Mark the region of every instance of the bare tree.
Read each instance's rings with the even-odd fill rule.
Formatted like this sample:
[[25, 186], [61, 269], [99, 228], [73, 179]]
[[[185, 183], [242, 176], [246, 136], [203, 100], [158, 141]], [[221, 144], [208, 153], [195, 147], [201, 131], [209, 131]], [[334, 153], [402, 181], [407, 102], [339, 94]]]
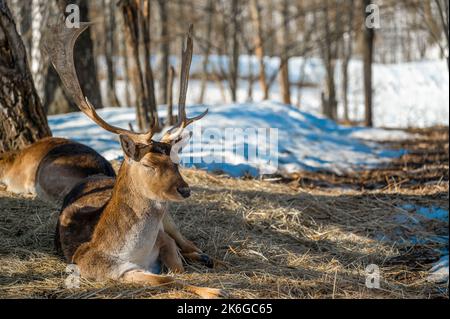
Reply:
[[232, 41], [231, 63], [230, 72], [230, 87], [232, 99], [233, 103], [237, 101], [237, 94], [239, 74], [239, 62], [240, 50], [239, 43], [240, 23], [241, 23], [239, 18], [240, 12], [239, 0], [231, 0], [231, 10], [232, 20], [231, 18], [232, 31], [231, 29], [232, 37], [231, 35]]
[[[92, 38], [92, 30], [90, 29], [81, 35], [76, 45], [75, 62], [77, 66], [77, 73], [82, 82], [81, 84], [83, 92], [87, 95], [90, 100], [97, 108], [101, 108], [103, 105], [101, 97], [100, 86], [98, 78], [97, 65], [94, 53], [94, 46]], [[87, 0], [59, 0], [61, 12], [65, 12], [66, 6], [70, 4], [77, 4], [80, 10], [80, 17], [82, 21], [90, 21], [89, 16], [89, 6]]]
[[449, 71], [450, 69], [449, 52], [450, 48], [449, 31], [449, 0], [434, 0], [434, 1], [436, 5], [439, 16], [439, 20], [441, 29], [444, 35], [446, 43], [446, 50], [441, 47], [444, 57], [446, 53], [447, 55], [447, 64]]
[[353, 52], [354, 30], [353, 31], [354, 13], [354, 0], [349, 0], [349, 4], [346, 8], [348, 14], [342, 18], [344, 24], [345, 22], [347, 26], [347, 30], [344, 34], [342, 48], [341, 52], [342, 60], [341, 66], [342, 70], [342, 80], [341, 84], [344, 114], [344, 120], [349, 123], [349, 109], [348, 88], [349, 76], [348, 71], [350, 60], [352, 56]]
[[6, 4], [5, 0], [0, 0], [0, 110], [0, 152], [19, 149], [44, 137], [51, 135], [43, 109], [38, 95], [35, 89], [31, 73], [28, 65], [26, 51], [20, 36], [17, 31], [11, 12]]
[[160, 91], [161, 89], [160, 103], [167, 104], [169, 92], [167, 90], [169, 86], [169, 72], [170, 66], [169, 64], [170, 52], [169, 21], [167, 2], [166, 0], [158, 0], [158, 4], [160, 23], [160, 52], [161, 62], [159, 66], [160, 68]]
[[[424, 20], [426, 26], [430, 34], [434, 41], [439, 47], [441, 51], [442, 56], [446, 57], [448, 69], [450, 69], [449, 58], [449, 23], [448, 25], [449, 17], [449, 0], [427, 0], [421, 2], [418, 6], [414, 7], [419, 10], [423, 10]], [[444, 41], [441, 39], [444, 38]]]
[[373, 126], [373, 105], [372, 78], [373, 50], [374, 48], [374, 39], [375, 35], [374, 30], [367, 22], [366, 19], [369, 18], [370, 14], [366, 9], [371, 3], [372, 5], [372, 0], [362, 0], [363, 15], [365, 18], [363, 22], [364, 24], [363, 52], [364, 68], [363, 66], [364, 74], [364, 84], [365, 106], [365, 119], [364, 121], [365, 125], [370, 127]]
[[[150, 19], [151, 8], [148, 0], [141, 0], [137, 1], [131, 0], [121, 0], [119, 3], [123, 15], [128, 49], [130, 53], [130, 68], [133, 70], [132, 75], [132, 81], [136, 97], [137, 122], [140, 130], [148, 129], [154, 122], [158, 123], [159, 120], [157, 112], [153, 72], [150, 63]], [[140, 48], [142, 48], [144, 60], [143, 66], [140, 59]]]
[[282, 15], [283, 25], [281, 29], [281, 37], [282, 49], [281, 58], [282, 64], [280, 72], [280, 83], [282, 99], [283, 103], [287, 104], [291, 104], [291, 95], [289, 73], [289, 65], [288, 44], [290, 43], [289, 16], [289, 0], [282, 0]]
[[257, 0], [250, 0], [250, 4], [251, 16], [252, 20], [255, 30], [254, 40], [255, 44], [255, 53], [258, 58], [259, 64], [259, 80], [261, 88], [263, 92], [263, 98], [268, 100], [269, 96], [269, 87], [267, 83], [266, 76], [264, 57], [265, 57], [264, 42], [263, 38], [264, 38], [262, 26], [261, 8]]
[[8, 5], [13, 16], [15, 21], [18, 33], [21, 35], [28, 57], [29, 61], [31, 61], [31, 57], [29, 56], [31, 52], [31, 25], [32, 21], [31, 16], [31, 6], [27, 5], [23, 5], [23, 1], [19, 0], [9, 0]]
[[[119, 48], [120, 55], [122, 59], [123, 79], [125, 83], [125, 105], [130, 108], [133, 104], [131, 91], [132, 89], [130, 83], [132, 78], [129, 60], [129, 56], [127, 51], [129, 47], [127, 46], [126, 41], [126, 37], [122, 31], [117, 32]], [[119, 24], [119, 30], [125, 30], [125, 24], [123, 15], [119, 14], [116, 20]]]
[[120, 106], [116, 93], [115, 82], [116, 75], [114, 59], [116, 50], [115, 51], [116, 45], [114, 36], [116, 23], [115, 18], [115, 10], [114, 1], [110, 0], [103, 0], [103, 7], [105, 11], [104, 20], [104, 35], [105, 35], [103, 43], [105, 56], [107, 76], [107, 95], [108, 105], [115, 107]]
[[45, 57], [41, 54], [42, 32], [43, 27], [47, 24], [47, 20], [49, 9], [48, 5], [48, 1], [44, 0], [31, 0], [31, 14], [32, 18], [31, 31], [32, 35], [31, 54], [31, 66], [30, 66], [34, 81], [36, 90], [41, 99], [44, 97], [45, 78], [48, 67]]
[[200, 93], [198, 99], [199, 104], [203, 103], [206, 89], [206, 84], [208, 79], [208, 75], [209, 55], [210, 57], [212, 47], [213, 21], [215, 9], [215, 0], [208, 0], [207, 8], [206, 9], [207, 13], [206, 34], [206, 44], [203, 55], [202, 69], [201, 82]]
[[[83, 91], [94, 105], [98, 108], [103, 107], [101, 96], [100, 85], [97, 76], [97, 65], [95, 58], [91, 30], [87, 30], [80, 37], [75, 48], [74, 58], [76, 62], [76, 66], [77, 73], [80, 79], [80, 84]], [[44, 105], [49, 114], [72, 112], [78, 110], [75, 104], [66, 96], [59, 78], [51, 66], [46, 75], [45, 82]], [[54, 10], [60, 14], [66, 14], [66, 7], [70, 4], [77, 4], [80, 10], [80, 17], [82, 21], [89, 21], [89, 8], [87, 0], [56, 0], [55, 7], [50, 6], [50, 10]], [[49, 1], [49, 5], [54, 3]]]
[[[335, 71], [337, 56], [337, 43], [332, 34], [332, 28], [336, 29], [336, 24], [333, 25], [333, 17], [331, 5], [330, 6], [331, 1], [327, 1], [324, 5], [321, 11], [321, 22], [323, 25], [324, 39], [321, 50], [326, 72], [325, 85], [325, 92], [323, 92], [322, 99], [323, 114], [331, 119], [337, 119], [337, 103], [336, 94], [335, 75]], [[333, 13], [337, 16], [336, 12]]]

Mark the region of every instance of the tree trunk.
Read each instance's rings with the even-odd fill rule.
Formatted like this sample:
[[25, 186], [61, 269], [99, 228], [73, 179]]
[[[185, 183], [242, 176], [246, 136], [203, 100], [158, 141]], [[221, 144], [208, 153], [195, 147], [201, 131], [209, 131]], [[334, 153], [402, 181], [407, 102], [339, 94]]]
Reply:
[[335, 40], [333, 40], [331, 35], [330, 16], [330, 11], [329, 4], [328, 1], [324, 8], [323, 13], [323, 17], [322, 22], [324, 25], [325, 39], [322, 50], [323, 58], [325, 66], [326, 71], [325, 86], [325, 93], [322, 100], [323, 104], [323, 114], [329, 118], [335, 120], [337, 119], [337, 102], [336, 98], [335, 75], [336, 55]]
[[167, 91], [169, 86], [169, 73], [170, 63], [169, 59], [170, 55], [170, 49], [169, 26], [167, 4], [167, 0], [158, 0], [158, 4], [160, 20], [160, 38], [161, 42], [160, 47], [160, 55], [161, 59], [160, 68], [160, 88], [161, 92], [160, 99], [160, 103], [164, 104], [168, 104], [168, 98], [169, 92]]
[[146, 97], [144, 77], [141, 67], [139, 52], [139, 45], [140, 21], [138, 7], [136, 1], [123, 0], [119, 2], [123, 14], [125, 30], [127, 46], [127, 54], [129, 57], [129, 63], [132, 83], [136, 98], [136, 116], [139, 130], [143, 130], [148, 128], [150, 124], [150, 120], [148, 114], [148, 101]]
[[123, 60], [122, 66], [123, 72], [123, 79], [125, 83], [125, 101], [126, 107], [132, 107], [132, 105], [136, 104], [131, 97], [131, 87], [130, 82], [132, 77], [132, 73], [130, 67], [128, 51], [128, 47], [126, 41], [126, 37], [123, 30], [126, 30], [126, 28], [123, 15], [118, 15], [120, 23], [120, 29], [119, 27], [120, 32], [117, 33], [118, 37], [119, 44], [120, 50], [120, 55]]
[[342, 93], [344, 113], [344, 119], [348, 124], [349, 120], [349, 109], [348, 88], [348, 84], [349, 80], [348, 71], [349, 63], [351, 59], [353, 52], [353, 28], [354, 8], [354, 0], [350, 0], [348, 8], [347, 27], [347, 37], [343, 39], [342, 62]]
[[239, 73], [239, 54], [240, 56], [239, 48], [238, 33], [240, 32], [239, 19], [238, 20], [239, 12], [239, 0], [232, 0], [231, 4], [232, 8], [231, 7], [232, 23], [232, 49], [231, 58], [230, 77], [230, 81], [231, 97], [233, 102], [237, 102], [237, 93]]
[[[155, 94], [153, 73], [150, 62], [150, 17], [151, 9], [149, 0], [121, 0], [119, 4], [122, 10], [127, 38], [127, 44], [131, 59], [128, 61], [132, 63], [133, 75], [133, 86], [136, 94], [137, 104], [136, 106], [138, 123], [140, 131], [148, 129], [151, 125], [159, 129], [157, 107]], [[140, 59], [140, 47], [143, 48], [144, 65], [143, 68]]]
[[443, 52], [444, 58], [446, 54], [448, 56], [446, 57], [448, 70], [450, 70], [450, 62], [449, 57], [450, 59], [449, 52], [450, 47], [449, 30], [449, 0], [437, 0], [433, 1], [435, 2], [439, 15], [440, 26], [442, 31], [443, 31], [446, 43], [446, 47], [443, 51], [442, 49], [440, 50]]
[[44, 137], [51, 135], [42, 106], [34, 86], [31, 73], [28, 66], [25, 48], [20, 36], [17, 31], [11, 14], [6, 4], [5, 0], [0, 0], [0, 121], [1, 125], [0, 130], [0, 152], [3, 152], [22, 148]]
[[247, 97], [247, 101], [252, 102], [253, 100], [253, 86], [254, 82], [253, 67], [253, 62], [251, 58], [252, 55], [250, 50], [247, 51], [248, 57], [248, 68], [249, 72], [248, 77], [248, 84]]
[[280, 60], [282, 63], [280, 73], [280, 84], [282, 99], [283, 103], [291, 105], [290, 83], [289, 76], [289, 67], [288, 44], [290, 43], [289, 36], [290, 38], [289, 25], [289, 0], [283, 0], [283, 10], [282, 8], [283, 25], [281, 29], [282, 37], [281, 36], [282, 48], [282, 52]]
[[[97, 108], [102, 108], [103, 106], [98, 78], [97, 70], [93, 47], [93, 43], [90, 30], [88, 28], [78, 39], [74, 49], [74, 57], [75, 65], [81, 88], [83, 92], [89, 99], [92, 104]], [[54, 70], [50, 66], [45, 81], [45, 86], [44, 105], [48, 114], [55, 114], [71, 112], [80, 110], [67, 95], [62, 88], [62, 83]], [[81, 21], [89, 21], [89, 8], [86, 0], [57, 0], [60, 15], [62, 13], [66, 14], [65, 10], [66, 6], [73, 3], [79, 6], [80, 10], [80, 15]]]
[[104, 20], [104, 33], [105, 37], [103, 42], [104, 46], [104, 51], [106, 64], [107, 78], [107, 100], [108, 106], [116, 107], [120, 106], [116, 93], [115, 84], [115, 67], [114, 63], [115, 43], [114, 33], [116, 24], [115, 18], [114, 5], [114, 1], [110, 0], [103, 0], [103, 6], [105, 11]]
[[255, 27], [256, 31], [254, 40], [255, 44], [255, 53], [258, 58], [259, 62], [259, 77], [260, 85], [264, 95], [263, 96], [264, 100], [269, 98], [269, 89], [266, 78], [265, 69], [264, 56], [265, 56], [263, 35], [262, 26], [261, 10], [258, 3], [258, 0], [251, 0], [250, 4], [251, 18]]
[[23, 5], [23, 0], [9, 0], [9, 7], [13, 15], [16, 25], [18, 33], [21, 35], [28, 57], [28, 61], [31, 61], [29, 54], [31, 53], [31, 34], [30, 30], [32, 21], [31, 14], [31, 10], [30, 6]]
[[49, 11], [47, 0], [31, 0], [31, 11], [32, 21], [31, 28], [32, 34], [31, 57], [31, 64], [30, 68], [33, 77], [36, 90], [40, 98], [44, 99], [45, 79], [48, 68], [48, 65], [46, 57], [42, 56], [40, 46], [42, 43], [42, 29], [47, 23], [48, 9]]
[[213, 20], [215, 8], [214, 3], [215, 5], [215, 0], [208, 0], [207, 12], [208, 16], [207, 18], [206, 35], [206, 41], [207, 41], [203, 59], [202, 68], [201, 83], [200, 92], [198, 100], [198, 103], [201, 104], [203, 103], [206, 89], [206, 85], [208, 80], [208, 71], [209, 57], [211, 52], [212, 42], [212, 38]]
[[366, 11], [366, 7], [372, 3], [372, 0], [363, 0], [364, 27], [363, 59], [364, 61], [364, 82], [365, 104], [365, 118], [364, 122], [366, 126], [371, 127], [373, 126], [373, 113], [372, 78], [373, 49], [374, 39], [374, 29], [367, 26], [366, 19], [369, 15]]
[[144, 61], [144, 70], [145, 80], [146, 98], [148, 102], [148, 108], [150, 120], [150, 125], [156, 127], [156, 129], [159, 129], [159, 120], [157, 110], [157, 105], [154, 84], [154, 77], [152, 68], [150, 62], [151, 55], [150, 46], [150, 30], [151, 8], [151, 4], [149, 0], [140, 0], [140, 19], [143, 51]]
[[[84, 94], [88, 97], [91, 103], [97, 108], [101, 108], [103, 107], [99, 82], [96, 64], [97, 65], [94, 52], [91, 30], [89, 29], [80, 35], [75, 46], [75, 51], [74, 58], [77, 69], [78, 78], [80, 79], [80, 84]], [[90, 21], [89, 16], [89, 8], [87, 0], [59, 0], [61, 5], [63, 5], [63, 11], [65, 11], [65, 6], [73, 3], [79, 6], [80, 10], [80, 15], [81, 21]]]

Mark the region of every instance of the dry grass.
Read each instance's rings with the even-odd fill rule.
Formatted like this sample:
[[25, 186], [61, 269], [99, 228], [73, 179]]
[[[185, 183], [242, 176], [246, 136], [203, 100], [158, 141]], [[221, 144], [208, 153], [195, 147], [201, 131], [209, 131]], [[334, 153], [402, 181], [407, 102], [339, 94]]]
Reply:
[[[423, 206], [438, 206], [448, 210], [448, 179], [412, 187], [383, 187], [373, 190], [336, 188], [298, 188], [296, 183], [277, 184], [253, 180], [239, 180], [216, 176], [198, 171], [186, 170], [185, 174], [194, 191], [193, 197], [186, 202], [172, 206], [172, 212], [183, 233], [209, 254], [227, 262], [230, 266], [212, 270], [196, 264], [188, 266], [186, 274], [176, 275], [181, 279], [200, 285], [225, 288], [234, 298], [448, 298], [447, 284], [437, 285], [427, 281], [428, 271], [432, 262], [437, 261], [436, 244], [414, 245], [401, 239], [413, 234], [420, 238], [433, 234], [448, 235], [448, 223], [426, 220], [419, 223], [398, 222], [398, 216], [405, 216], [405, 220], [420, 217], [398, 207], [404, 204], [415, 204]], [[15, 196], [0, 190], [0, 298], [189, 298], [196, 297], [183, 291], [118, 284], [113, 282], [96, 283], [83, 280], [80, 289], [66, 289], [64, 284], [66, 264], [53, 252], [53, 237], [58, 210], [37, 200]], [[365, 285], [365, 267], [373, 262], [381, 268], [381, 289], [368, 289]], [[390, 237], [383, 240], [382, 233]]]

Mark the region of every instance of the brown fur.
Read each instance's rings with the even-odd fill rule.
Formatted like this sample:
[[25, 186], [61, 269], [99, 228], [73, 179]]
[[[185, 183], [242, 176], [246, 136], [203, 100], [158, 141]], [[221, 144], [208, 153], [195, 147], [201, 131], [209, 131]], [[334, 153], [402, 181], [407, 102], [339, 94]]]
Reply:
[[7, 190], [15, 193], [36, 195], [40, 198], [48, 202], [57, 202], [61, 201], [75, 185], [88, 176], [100, 174], [113, 177], [115, 174], [111, 164], [99, 154], [92, 149], [86, 146], [66, 139], [50, 137], [41, 140], [27, 147], [22, 150], [3, 154], [0, 160], [0, 182], [6, 185]]
[[[182, 196], [176, 190], [180, 187], [188, 187], [178, 170], [178, 166], [172, 163], [170, 156], [151, 152], [143, 156], [139, 163], [126, 157], [119, 171], [116, 181], [103, 177], [92, 177], [76, 186], [67, 196], [59, 219], [56, 241], [68, 261], [77, 264], [82, 276], [98, 280], [114, 279], [127, 281], [137, 277], [129, 275], [130, 272], [147, 270], [151, 266], [133, 258], [136, 250], [141, 257], [140, 250], [144, 249], [143, 256], [156, 253], [160, 261], [172, 271], [180, 272], [184, 270], [178, 251], [177, 243], [182, 249], [182, 253], [191, 259], [207, 263], [212, 263], [197, 247], [181, 235], [167, 211], [166, 200], [181, 200]], [[222, 291], [213, 289], [206, 294], [210, 297], [222, 295]], [[145, 248], [147, 236], [152, 236], [154, 234], [154, 244]], [[133, 263], [134, 267], [122, 272], [127, 263]], [[136, 225], [142, 225], [142, 230], [135, 232]], [[124, 260], [124, 251], [132, 257]], [[138, 281], [148, 277], [141, 274]], [[199, 294], [205, 296], [205, 292], [200, 288]], [[137, 242], [130, 241], [130, 233]], [[169, 286], [179, 285], [174, 280]], [[194, 292], [197, 288], [187, 289]]]
[[[182, 140], [183, 130], [190, 124], [207, 115], [207, 110], [196, 117], [188, 118], [184, 109], [193, 50], [192, 25], [188, 31], [186, 45], [183, 50], [180, 77], [180, 95], [178, 109], [178, 123], [166, 133], [159, 143], [152, 139], [158, 125], [158, 117], [154, 118], [152, 127], [145, 133], [129, 131], [106, 123], [97, 113], [94, 106], [86, 99], [79, 85], [73, 59], [73, 51], [76, 39], [88, 27], [89, 23], [84, 23], [77, 29], [67, 29], [62, 22], [54, 26], [49, 34], [50, 40], [46, 42], [45, 48], [67, 91], [82, 112], [104, 129], [118, 135], [125, 157], [113, 188], [111, 197], [104, 208], [97, 209], [102, 201], [98, 196], [105, 198], [104, 191], [92, 195], [98, 181], [84, 184], [82, 192], [92, 193], [85, 198], [79, 196], [67, 201], [61, 212], [59, 232], [61, 248], [65, 256], [77, 264], [82, 276], [98, 280], [113, 279], [150, 285], [165, 285], [184, 288], [203, 297], [217, 297], [222, 295], [221, 290], [191, 286], [175, 280], [169, 277], [157, 275], [153, 273], [160, 260], [169, 270], [179, 271], [183, 270], [177, 247], [164, 228], [164, 223], [176, 237], [181, 236], [175, 228], [171, 220], [164, 221], [167, 210], [167, 202], [180, 200], [189, 197], [190, 189], [179, 173], [178, 166], [171, 161], [170, 154], [171, 147], [178, 141]], [[92, 211], [88, 197], [92, 197], [98, 204]], [[186, 241], [183, 245], [191, 249], [190, 254], [199, 252]], [[94, 188], [89, 191], [90, 185]]]

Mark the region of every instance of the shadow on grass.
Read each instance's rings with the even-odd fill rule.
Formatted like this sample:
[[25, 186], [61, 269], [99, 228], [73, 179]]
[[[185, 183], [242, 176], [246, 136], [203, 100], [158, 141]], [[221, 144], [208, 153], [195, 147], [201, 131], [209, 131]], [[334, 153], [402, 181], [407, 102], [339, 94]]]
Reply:
[[[366, 265], [374, 263], [382, 267], [407, 267], [424, 270], [424, 264], [434, 261], [439, 256], [430, 253], [424, 263], [424, 251], [431, 252], [432, 247], [400, 241], [406, 236], [410, 236], [412, 231], [448, 236], [448, 222], [428, 221], [415, 225], [395, 222], [395, 216], [415, 217], [398, 207], [404, 204], [429, 205], [440, 206], [448, 210], [447, 193], [439, 193], [431, 196], [388, 194], [351, 195], [347, 194], [313, 196], [305, 193], [289, 194], [215, 187], [211, 188], [193, 187], [195, 197], [188, 201], [173, 204], [171, 210], [183, 234], [196, 243], [207, 253], [229, 263], [229, 268], [220, 268], [211, 271], [199, 265], [188, 267], [189, 276], [195, 276], [207, 284], [217, 285], [217, 281], [226, 282], [225, 288], [232, 290], [237, 297], [286, 297], [305, 298], [317, 296], [330, 297], [335, 291], [336, 277], [339, 285], [338, 294], [346, 288], [357, 294], [364, 290], [365, 277], [363, 271]], [[32, 285], [34, 281], [48, 280], [61, 282], [65, 279], [60, 271], [51, 271], [43, 274], [32, 269], [21, 273], [4, 269], [6, 259], [12, 258], [32, 264], [48, 257], [55, 259], [56, 255], [53, 245], [54, 231], [59, 210], [36, 200], [12, 196], [0, 191], [0, 265], [0, 285]], [[403, 292], [406, 288], [397, 283], [389, 288]], [[390, 253], [394, 243], [400, 253], [394, 256]], [[56, 268], [61, 267], [62, 260], [54, 263]], [[414, 296], [415, 292], [411, 288], [407, 296]], [[389, 240], [379, 236], [384, 234], [391, 236]], [[389, 296], [402, 297], [393, 291]], [[44, 296], [53, 297], [50, 291]]]

